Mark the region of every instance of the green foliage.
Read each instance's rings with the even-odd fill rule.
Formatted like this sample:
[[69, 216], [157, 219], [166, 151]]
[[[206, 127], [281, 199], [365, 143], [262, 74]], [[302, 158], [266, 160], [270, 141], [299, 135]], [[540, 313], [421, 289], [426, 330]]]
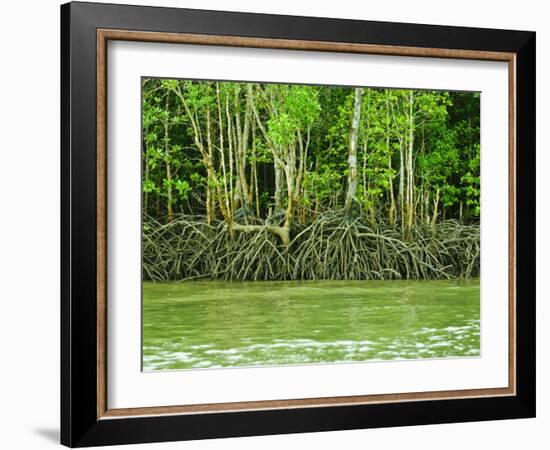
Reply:
[[296, 133], [303, 132], [309, 128], [318, 117], [321, 107], [318, 100], [318, 92], [317, 88], [308, 86], [286, 85], [269, 85], [269, 93], [273, 100], [273, 105], [274, 113], [269, 119], [267, 123], [270, 137], [275, 144], [281, 146], [288, 146], [294, 144], [296, 140]]
[[472, 210], [472, 215], [479, 216], [480, 212], [480, 172], [479, 174], [480, 162], [479, 145], [475, 144], [476, 156], [467, 162], [467, 168], [469, 169], [461, 178], [461, 182], [463, 186], [462, 191], [466, 199], [466, 203]]
[[[293, 185], [292, 192], [298, 209], [293, 212], [300, 219], [295, 226], [313, 221], [319, 213], [342, 208], [350, 168], [347, 157], [354, 100], [354, 88], [341, 87], [156, 79], [144, 79], [142, 89], [142, 117], [143, 187], [145, 212], [161, 222], [166, 220], [169, 198], [175, 213], [205, 216], [209, 206], [214, 221], [230, 220], [222, 214], [222, 207], [228, 207], [231, 215], [248, 202], [247, 223], [265, 224], [275, 209], [275, 163], [282, 171], [279, 188], [287, 205], [287, 186]], [[479, 221], [480, 203], [479, 93], [366, 88], [363, 93], [357, 143], [357, 182], [356, 198], [363, 209], [370, 211], [371, 220], [381, 223], [389, 220], [392, 213], [400, 224], [404, 205], [413, 208], [413, 224], [426, 224], [426, 217], [434, 217], [439, 221], [456, 218], [468, 222]], [[400, 182], [407, 182], [412, 175], [412, 186], [407, 184], [402, 198], [399, 189]], [[411, 161], [406, 159], [409, 146], [412, 150]], [[208, 159], [211, 166], [210, 173], [205, 165]]]

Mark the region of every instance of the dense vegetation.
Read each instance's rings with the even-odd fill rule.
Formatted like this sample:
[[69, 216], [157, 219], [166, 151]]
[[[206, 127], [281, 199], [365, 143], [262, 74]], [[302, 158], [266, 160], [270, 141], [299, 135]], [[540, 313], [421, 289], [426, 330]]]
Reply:
[[472, 277], [479, 274], [479, 94], [473, 93], [293, 85], [146, 79], [143, 83], [143, 154], [144, 278], [158, 280], [206, 277], [229, 279], [360, 279]]

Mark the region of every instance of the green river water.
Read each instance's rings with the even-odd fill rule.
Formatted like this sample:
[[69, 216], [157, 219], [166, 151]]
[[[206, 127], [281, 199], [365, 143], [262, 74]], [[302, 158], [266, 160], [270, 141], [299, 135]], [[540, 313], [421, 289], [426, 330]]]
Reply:
[[455, 357], [475, 357], [480, 355], [480, 309], [479, 280], [467, 281], [318, 281], [296, 282], [223, 282], [143, 283], [143, 371], [290, 364], [302, 364]]

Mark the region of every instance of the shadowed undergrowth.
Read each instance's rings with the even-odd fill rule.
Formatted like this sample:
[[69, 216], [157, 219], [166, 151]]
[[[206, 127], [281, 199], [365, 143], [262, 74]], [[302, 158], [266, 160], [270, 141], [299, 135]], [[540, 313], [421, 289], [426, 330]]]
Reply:
[[265, 229], [246, 232], [230, 231], [223, 221], [209, 226], [201, 216], [179, 216], [169, 223], [163, 224], [149, 217], [145, 218], [143, 229], [143, 276], [145, 280], [162, 281], [207, 278], [229, 280], [305, 280], [326, 279], [335, 280], [471, 278], [479, 276], [480, 262], [480, 233], [478, 224], [464, 224], [455, 220], [444, 221], [434, 226], [418, 225], [404, 233], [398, 226], [383, 224], [372, 227], [364, 216], [351, 218], [340, 211], [321, 214], [314, 222], [293, 229], [291, 244], [285, 247], [277, 236]]

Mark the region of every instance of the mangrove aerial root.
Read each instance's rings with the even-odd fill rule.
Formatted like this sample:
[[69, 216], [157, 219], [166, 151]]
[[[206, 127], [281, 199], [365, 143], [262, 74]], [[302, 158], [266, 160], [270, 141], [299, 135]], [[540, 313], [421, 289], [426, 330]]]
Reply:
[[278, 237], [266, 229], [244, 232], [232, 230], [221, 221], [209, 226], [200, 216], [179, 216], [167, 224], [163, 224], [149, 217], [145, 217], [143, 231], [143, 279], [156, 281], [183, 280], [205, 278], [231, 280], [295, 280], [340, 279], [358, 280], [471, 278], [479, 276], [480, 264], [480, 238], [479, 224], [465, 224], [455, 220], [444, 221], [433, 226], [424, 224], [416, 225], [405, 231], [394, 225], [382, 224], [371, 226], [369, 220], [361, 215], [353, 218], [341, 211], [330, 211], [318, 216], [314, 221], [295, 230], [288, 246], [283, 245]]

